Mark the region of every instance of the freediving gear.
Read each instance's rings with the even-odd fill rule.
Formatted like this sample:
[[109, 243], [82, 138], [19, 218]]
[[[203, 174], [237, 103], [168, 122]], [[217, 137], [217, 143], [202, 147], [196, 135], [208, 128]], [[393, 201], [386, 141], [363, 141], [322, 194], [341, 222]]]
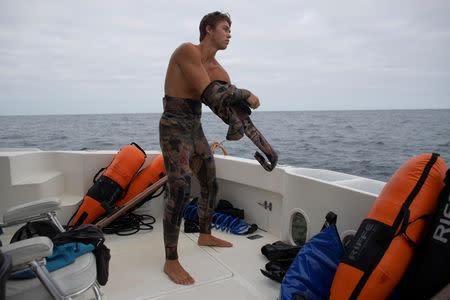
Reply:
[[296, 245], [291, 245], [281, 241], [278, 241], [271, 244], [267, 244], [265, 245], [261, 248], [261, 252], [265, 257], [271, 261], [273, 260], [288, 259], [292, 259], [296, 257], [302, 246]]
[[291, 258], [287, 259], [281, 259], [270, 261], [265, 265], [265, 271], [264, 269], [260, 269], [261, 273], [267, 277], [280, 283], [282, 283], [282, 281], [285, 275], [288, 270], [294, 259], [295, 258]]
[[430, 214], [436, 206], [438, 196], [444, 185], [443, 181], [447, 167], [438, 154], [422, 154], [411, 159], [401, 166], [386, 184], [352, 240], [344, 257], [339, 265], [331, 289], [330, 300], [359, 299], [368, 299], [372, 300], [385, 299], [390, 295], [401, 279], [412, 259], [415, 252], [416, 245], [424, 231], [426, 222], [423, 217]]
[[[166, 175], [163, 158], [162, 154], [158, 154], [155, 158], [153, 158], [149, 164], [138, 172], [129, 185], [127, 189], [126, 195], [120, 200], [116, 202], [116, 207], [120, 207], [128, 202], [148, 187], [150, 186]], [[145, 203], [145, 201], [141, 201], [139, 206]], [[150, 200], [151, 198], [151, 194], [147, 199]]]
[[277, 262], [268, 262], [265, 266], [265, 271], [264, 269], [260, 269], [261, 273], [265, 276], [279, 283], [282, 283], [282, 281], [286, 273], [287, 269], [285, 269]]
[[154, 193], [164, 185], [167, 181], [167, 176], [165, 176], [159, 180], [146, 189], [122, 206], [118, 208], [104, 218], [100, 220], [96, 223], [96, 226], [101, 229], [108, 225], [123, 215], [133, 210], [134, 210], [135, 206], [139, 205], [140, 202], [145, 201], [148, 197]]
[[184, 222], [184, 232], [187, 233], [195, 233], [200, 232], [200, 228], [197, 222], [193, 221], [189, 219], [185, 219]]
[[[93, 223], [99, 217], [107, 212], [111, 212], [114, 208], [117, 202], [124, 194], [128, 185], [136, 173], [144, 163], [146, 156], [145, 151], [140, 148], [136, 143], [131, 143], [120, 150], [106, 170], [102, 169], [94, 176], [93, 185], [86, 194], [81, 205], [75, 214], [72, 224], [73, 228], [82, 224]], [[104, 170], [103, 174], [97, 180], [97, 176]]]
[[416, 299], [421, 300], [430, 299], [446, 286], [450, 281], [450, 236], [449, 232], [450, 218], [450, 169], [446, 171], [445, 185], [438, 197], [438, 202], [436, 208], [430, 218], [429, 223], [422, 239], [419, 244], [413, 260], [399, 285], [399, 293], [402, 299]]
[[159, 130], [160, 136], [160, 144], [168, 177], [169, 187], [169, 198], [166, 202], [163, 221], [165, 246], [167, 259], [176, 259], [179, 230], [184, 210], [189, 200], [192, 174], [198, 179], [201, 187], [201, 200], [198, 205], [198, 209], [200, 217], [200, 232], [208, 234], [211, 232], [211, 221], [217, 192], [216, 173], [214, 159], [209, 145], [204, 134], [201, 123], [201, 102], [196, 100], [171, 97], [166, 95], [163, 100], [164, 112], [161, 117]]
[[272, 171], [276, 166], [278, 159], [278, 155], [264, 137], [253, 124], [250, 118], [251, 111], [247, 100], [251, 93], [246, 90], [237, 88], [233, 85], [222, 81], [213, 81], [204, 90], [201, 97], [202, 102], [206, 105], [229, 126], [226, 138], [228, 140], [238, 140], [242, 138], [244, 134], [265, 154], [269, 162], [266, 162], [264, 157], [257, 151], [254, 155], [255, 159], [259, 162], [266, 171]]
[[249, 116], [251, 113], [247, 100], [250, 96], [250, 91], [243, 89], [239, 89], [235, 86], [227, 83], [227, 82], [217, 80], [210, 83], [202, 93], [201, 98], [202, 102], [206, 105], [230, 127], [227, 136], [227, 140], [238, 140], [243, 137], [244, 132], [242, 127], [242, 123], [239, 119], [235, 119], [229, 112], [230, 107], [234, 105], [239, 105]]
[[218, 213], [229, 215], [235, 218], [238, 218], [242, 220], [246, 218], [245, 217], [244, 210], [233, 207], [233, 206], [229, 201], [222, 199], [220, 199], [214, 211]]

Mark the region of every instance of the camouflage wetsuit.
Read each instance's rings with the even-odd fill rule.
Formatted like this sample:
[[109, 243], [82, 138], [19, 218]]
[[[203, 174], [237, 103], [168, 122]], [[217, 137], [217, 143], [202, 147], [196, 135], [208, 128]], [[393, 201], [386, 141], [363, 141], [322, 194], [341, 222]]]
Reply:
[[198, 209], [200, 228], [200, 233], [210, 233], [212, 215], [214, 208], [217, 189], [214, 158], [203, 131], [201, 124], [201, 111], [202, 103], [196, 100], [171, 97], [166, 95], [163, 100], [164, 112], [161, 118], [159, 127], [160, 139], [160, 144], [168, 177], [169, 189], [169, 198], [165, 205], [165, 210], [163, 223], [164, 229], [164, 239], [166, 255], [166, 259], [177, 259], [177, 245], [181, 221], [184, 210], [189, 200], [192, 174], [196, 176], [201, 186], [201, 199], [198, 203]]

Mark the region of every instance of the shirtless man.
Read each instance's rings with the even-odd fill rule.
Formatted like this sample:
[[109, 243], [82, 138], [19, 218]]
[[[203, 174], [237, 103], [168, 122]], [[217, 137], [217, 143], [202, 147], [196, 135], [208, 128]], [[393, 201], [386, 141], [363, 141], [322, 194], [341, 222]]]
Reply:
[[[163, 100], [164, 110], [160, 123], [160, 143], [168, 176], [169, 188], [169, 198], [165, 206], [163, 225], [164, 227], [165, 260], [164, 271], [175, 283], [187, 285], [195, 282], [188, 272], [182, 267], [178, 260], [177, 246], [180, 227], [183, 212], [189, 200], [192, 173], [196, 176], [201, 186], [201, 199], [198, 204], [200, 230], [198, 245], [207, 246], [232, 247], [231, 243], [217, 238], [211, 235], [211, 224], [217, 190], [214, 159], [200, 123], [202, 100], [207, 89], [209, 103], [219, 103], [218, 97], [226, 98], [230, 101], [246, 101], [251, 108], [256, 109], [259, 105], [259, 99], [248, 91], [239, 89], [230, 84], [230, 79], [228, 74], [215, 58], [216, 51], [226, 49], [231, 37], [231, 21], [228, 14], [214, 12], [205, 16], [200, 23], [200, 45], [185, 43], [177, 48], [171, 57], [166, 74], [165, 85], [165, 96]], [[222, 93], [217, 92], [218, 88]]]

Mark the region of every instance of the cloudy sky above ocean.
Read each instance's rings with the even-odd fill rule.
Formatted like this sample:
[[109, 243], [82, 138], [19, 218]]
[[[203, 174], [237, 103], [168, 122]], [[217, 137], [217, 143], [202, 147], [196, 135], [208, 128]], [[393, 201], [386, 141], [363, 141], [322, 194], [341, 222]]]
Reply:
[[450, 1], [396, 0], [313, 1], [291, 0], [228, 1], [180, 0], [119, 1], [109, 0], [57, 1], [1, 0], [0, 5], [0, 115], [116, 113], [138, 113], [161, 112], [164, 80], [167, 64], [174, 49], [183, 42], [198, 43], [198, 26], [203, 15], [216, 10], [230, 13], [232, 21], [232, 39], [227, 50], [218, 52], [217, 58], [228, 72], [234, 85], [250, 90], [261, 99], [261, 110], [314, 110], [450, 108]]

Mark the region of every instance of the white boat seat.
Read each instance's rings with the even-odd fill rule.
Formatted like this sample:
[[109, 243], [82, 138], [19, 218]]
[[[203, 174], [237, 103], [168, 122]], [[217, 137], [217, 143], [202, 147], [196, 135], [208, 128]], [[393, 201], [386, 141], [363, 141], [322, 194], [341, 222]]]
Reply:
[[37, 217], [48, 212], [54, 211], [59, 209], [60, 204], [60, 200], [57, 198], [47, 198], [38, 200], [23, 204], [12, 207], [7, 210], [3, 217], [4, 224], [10, 224], [18, 222], [22, 222], [27, 219], [31, 217]]
[[4, 226], [9, 226], [35, 220], [46, 218], [50, 219], [61, 231], [65, 231], [56, 217], [55, 211], [60, 208], [60, 199], [53, 197], [34, 201], [16, 206], [9, 208], [3, 216], [3, 220]]
[[[9, 279], [6, 283], [6, 299], [67, 299], [73, 296], [83, 293], [92, 287], [96, 299], [102, 299], [97, 281], [97, 270], [95, 256], [91, 251], [76, 258], [74, 263], [68, 265], [49, 273], [44, 266], [46, 257], [52, 254], [53, 250], [53, 244], [49, 238], [45, 237], [35, 237], [29, 239], [23, 240], [1, 247], [0, 249], [4, 254], [9, 255], [12, 259], [13, 272], [32, 269], [37, 276], [36, 278], [28, 279]], [[64, 230], [57, 219], [54, 212], [59, 206], [59, 199], [50, 198], [36, 201], [9, 209], [7, 213], [3, 216], [4, 226], [23, 223], [31, 219], [44, 218], [48, 218], [54, 222], [62, 231]]]
[[[75, 295], [81, 293], [90, 288], [96, 283], [96, 267], [95, 256], [91, 253], [88, 253], [76, 258], [75, 262], [65, 267], [49, 273], [64, 295]], [[8, 280], [6, 284], [6, 298], [11, 300], [28, 299], [52, 299], [44, 286], [38, 278], [29, 279]]]

